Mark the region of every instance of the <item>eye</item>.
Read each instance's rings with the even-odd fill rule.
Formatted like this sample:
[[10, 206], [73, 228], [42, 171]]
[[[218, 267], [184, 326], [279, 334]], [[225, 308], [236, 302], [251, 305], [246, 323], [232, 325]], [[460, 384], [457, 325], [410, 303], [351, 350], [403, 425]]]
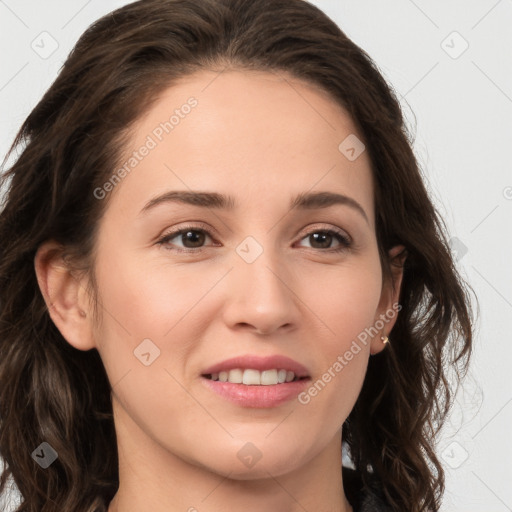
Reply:
[[187, 252], [193, 251], [195, 249], [202, 249], [206, 239], [211, 237], [209, 233], [204, 229], [200, 229], [196, 227], [190, 226], [165, 234], [157, 243], [169, 250], [173, 250]]
[[[334, 252], [339, 252], [345, 250], [351, 246], [351, 241], [349, 237], [341, 232], [331, 229], [326, 229], [322, 230], [316, 229], [318, 230], [312, 231], [301, 240], [308, 240], [312, 249], [329, 249]], [[331, 244], [336, 241], [339, 244], [333, 248]]]

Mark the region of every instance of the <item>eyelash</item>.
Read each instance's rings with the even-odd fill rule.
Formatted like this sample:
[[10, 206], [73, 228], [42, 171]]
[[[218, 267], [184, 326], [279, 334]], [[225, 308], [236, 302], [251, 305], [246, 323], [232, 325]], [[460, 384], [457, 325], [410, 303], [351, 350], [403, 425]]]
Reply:
[[[156, 243], [167, 250], [183, 253], [198, 253], [205, 249], [205, 247], [191, 248], [185, 248], [185, 249], [173, 247], [174, 248], [167, 247], [166, 244], [171, 240], [190, 231], [202, 233], [213, 239], [212, 235], [208, 229], [201, 227], [189, 225], [163, 235]], [[334, 236], [340, 244], [338, 248], [330, 249], [316, 249], [318, 251], [330, 253], [340, 253], [347, 250], [351, 247], [352, 243], [349, 237], [331, 228], [327, 229], [314, 229], [304, 235], [300, 240], [301, 241], [315, 233], [321, 233]], [[310, 248], [314, 250], [315, 248]]]

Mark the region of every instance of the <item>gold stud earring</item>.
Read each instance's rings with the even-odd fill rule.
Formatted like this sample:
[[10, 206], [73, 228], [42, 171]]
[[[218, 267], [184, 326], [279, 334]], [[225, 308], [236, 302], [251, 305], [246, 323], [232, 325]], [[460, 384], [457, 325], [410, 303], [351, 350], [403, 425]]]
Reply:
[[390, 343], [389, 342], [389, 338], [386, 336], [382, 337], [381, 335], [381, 339], [383, 343], [384, 344]]

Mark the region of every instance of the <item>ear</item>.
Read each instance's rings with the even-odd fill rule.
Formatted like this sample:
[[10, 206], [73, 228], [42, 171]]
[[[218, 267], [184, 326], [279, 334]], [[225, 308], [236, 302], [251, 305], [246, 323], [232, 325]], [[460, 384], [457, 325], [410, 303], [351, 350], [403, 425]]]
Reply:
[[53, 241], [47, 241], [38, 248], [34, 259], [34, 263], [38, 284], [47, 306], [51, 319], [67, 342], [77, 349], [85, 351], [95, 348], [92, 326], [92, 310], [87, 292], [85, 277], [78, 278], [63, 257], [63, 247]]
[[379, 306], [375, 318], [374, 325], [379, 328], [384, 324], [377, 335], [373, 337], [371, 344], [370, 353], [373, 355], [378, 353], [387, 346], [382, 342], [381, 337], [388, 336], [396, 321], [399, 313], [397, 306], [399, 302], [400, 292], [403, 275], [403, 266], [408, 253], [403, 245], [398, 245], [390, 249], [388, 253], [391, 266], [391, 278], [384, 278]]

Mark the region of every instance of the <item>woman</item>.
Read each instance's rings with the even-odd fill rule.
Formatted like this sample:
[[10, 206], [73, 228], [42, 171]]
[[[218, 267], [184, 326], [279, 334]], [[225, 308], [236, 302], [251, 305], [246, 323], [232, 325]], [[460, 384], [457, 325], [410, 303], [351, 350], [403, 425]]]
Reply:
[[145, 0], [127, 5], [95, 23], [81, 37], [56, 80], [22, 126], [11, 150], [21, 149], [20, 157], [2, 176], [5, 199], [0, 218], [0, 419], [0, 452], [7, 465], [1, 485], [11, 474], [23, 498], [17, 511], [217, 511], [221, 510], [438, 511], [444, 486], [443, 470], [435, 452], [435, 437], [452, 402], [447, 373], [464, 374], [471, 350], [472, 326], [468, 288], [454, 268], [443, 225], [426, 192], [397, 99], [368, 56], [317, 8], [303, 0]]

